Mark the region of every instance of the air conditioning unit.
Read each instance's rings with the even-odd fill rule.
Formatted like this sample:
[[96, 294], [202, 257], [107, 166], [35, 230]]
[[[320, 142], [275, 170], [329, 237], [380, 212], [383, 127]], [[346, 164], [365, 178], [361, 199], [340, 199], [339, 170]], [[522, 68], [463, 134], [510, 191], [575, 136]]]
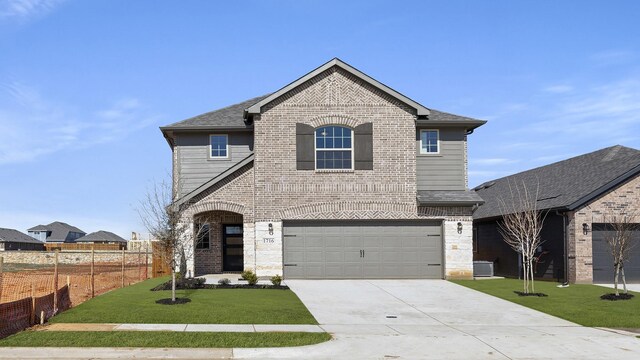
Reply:
[[487, 261], [474, 261], [473, 264], [473, 269], [474, 277], [490, 277], [494, 276], [493, 262]]

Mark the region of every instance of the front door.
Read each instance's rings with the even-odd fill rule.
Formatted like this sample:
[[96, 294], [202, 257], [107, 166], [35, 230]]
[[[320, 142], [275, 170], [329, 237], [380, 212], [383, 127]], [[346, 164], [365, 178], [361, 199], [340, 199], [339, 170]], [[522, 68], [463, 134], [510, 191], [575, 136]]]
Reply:
[[236, 272], [243, 271], [243, 224], [231, 224], [229, 225], [223, 225], [223, 271]]

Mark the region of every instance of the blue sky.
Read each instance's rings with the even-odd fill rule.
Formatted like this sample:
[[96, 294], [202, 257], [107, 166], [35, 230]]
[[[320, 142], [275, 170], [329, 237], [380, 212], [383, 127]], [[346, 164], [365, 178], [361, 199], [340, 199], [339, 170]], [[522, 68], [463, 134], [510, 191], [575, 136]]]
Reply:
[[105, 228], [128, 238], [130, 231], [143, 231], [135, 209], [149, 185], [166, 177], [170, 168], [170, 150], [157, 127], [275, 90], [336, 56], [428, 107], [490, 121], [469, 138], [470, 187], [487, 180], [617, 144], [640, 149], [640, 1], [564, 1], [236, 1], [0, 0], [0, 227], [22, 229], [60, 219], [89, 232]]

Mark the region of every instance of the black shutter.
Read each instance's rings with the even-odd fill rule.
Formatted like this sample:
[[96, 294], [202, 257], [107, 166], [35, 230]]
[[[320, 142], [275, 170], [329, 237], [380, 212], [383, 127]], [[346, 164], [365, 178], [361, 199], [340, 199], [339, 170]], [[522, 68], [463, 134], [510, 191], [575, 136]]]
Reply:
[[356, 170], [373, 170], [373, 123], [365, 123], [354, 128], [354, 161], [355, 159], [354, 168]]
[[298, 170], [315, 170], [314, 137], [314, 128], [309, 125], [298, 123], [296, 123], [296, 161]]

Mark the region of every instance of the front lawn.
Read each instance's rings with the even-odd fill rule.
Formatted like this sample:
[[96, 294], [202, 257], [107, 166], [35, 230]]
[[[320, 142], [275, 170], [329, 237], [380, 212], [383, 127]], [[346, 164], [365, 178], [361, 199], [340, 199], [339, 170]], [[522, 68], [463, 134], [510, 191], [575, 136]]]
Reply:
[[520, 297], [513, 291], [522, 291], [522, 280], [512, 279], [491, 279], [489, 280], [461, 280], [452, 282], [546, 313], [585, 326], [619, 328], [640, 328], [640, 299], [640, 294], [634, 293], [635, 297], [630, 300], [618, 301], [607, 301], [599, 299], [601, 295], [612, 292], [614, 290], [595, 285], [571, 285], [566, 288], [558, 288], [555, 282], [535, 281], [535, 291], [547, 294], [547, 297]]
[[171, 291], [149, 291], [154, 287], [167, 280], [167, 278], [157, 278], [112, 291], [85, 302], [52, 318], [50, 323], [134, 323], [185, 324], [317, 324], [317, 322], [296, 295], [290, 290], [259, 289], [189, 290], [177, 290], [177, 296], [190, 298], [191, 302], [179, 305], [156, 305], [155, 300], [171, 297]]
[[0, 347], [161, 347], [217, 348], [260, 347], [279, 347], [298, 346], [315, 344], [330, 340], [331, 336], [326, 333], [282, 332], [252, 333], [191, 332], [162, 332], [122, 331], [100, 332], [25, 331], [0, 340]]

